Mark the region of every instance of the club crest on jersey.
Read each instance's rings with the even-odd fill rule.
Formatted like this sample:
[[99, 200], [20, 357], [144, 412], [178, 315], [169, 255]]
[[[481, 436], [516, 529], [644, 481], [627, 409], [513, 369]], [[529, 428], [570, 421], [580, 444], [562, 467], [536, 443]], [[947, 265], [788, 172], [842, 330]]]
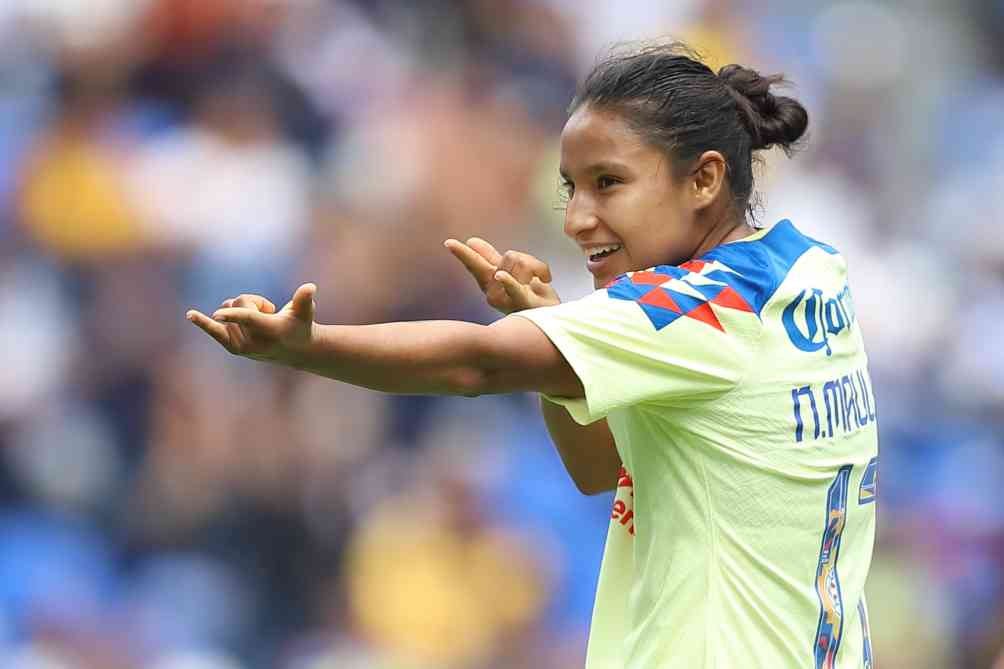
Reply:
[[790, 340], [795, 347], [806, 352], [814, 352], [824, 348], [827, 356], [833, 354], [829, 339], [849, 330], [855, 319], [855, 314], [849, 288], [846, 284], [842, 291], [834, 297], [827, 297], [822, 290], [815, 288], [802, 290], [782, 311], [782, 322]]

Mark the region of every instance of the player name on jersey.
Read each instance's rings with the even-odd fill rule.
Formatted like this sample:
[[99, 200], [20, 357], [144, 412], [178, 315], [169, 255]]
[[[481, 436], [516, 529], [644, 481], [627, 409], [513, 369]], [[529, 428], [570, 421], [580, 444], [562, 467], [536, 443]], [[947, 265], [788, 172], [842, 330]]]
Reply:
[[[801, 442], [805, 438], [807, 426], [811, 427], [813, 439], [825, 439], [852, 432], [876, 421], [875, 403], [867, 368], [863, 368], [856, 371], [814, 386], [808, 385], [792, 389], [791, 395], [795, 420], [795, 442]], [[825, 408], [825, 421], [821, 420], [819, 408]]]

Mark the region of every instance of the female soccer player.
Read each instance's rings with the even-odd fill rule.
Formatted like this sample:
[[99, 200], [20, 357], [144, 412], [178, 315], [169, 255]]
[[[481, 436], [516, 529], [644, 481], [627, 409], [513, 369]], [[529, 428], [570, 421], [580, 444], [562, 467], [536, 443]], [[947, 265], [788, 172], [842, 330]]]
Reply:
[[669, 44], [612, 56], [591, 72], [573, 101], [561, 138], [561, 174], [569, 194], [564, 232], [582, 248], [597, 291], [580, 300], [558, 304], [546, 265], [526, 254], [499, 254], [481, 239], [446, 244], [477, 278], [494, 306], [513, 313], [489, 326], [443, 321], [344, 326], [314, 323], [314, 284], [303, 284], [281, 311], [262, 296], [244, 295], [224, 302], [211, 318], [192, 310], [187, 317], [232, 353], [286, 365], [385, 392], [469, 395], [529, 391], [541, 392], [548, 428], [570, 472], [583, 492], [617, 488], [586, 657], [589, 669], [641, 669], [765, 667], [869, 667], [872, 660], [863, 590], [873, 547], [877, 449], [875, 411], [866, 358], [847, 283], [845, 262], [833, 248], [802, 235], [789, 220], [759, 231], [748, 224], [753, 152], [774, 146], [789, 150], [807, 129], [807, 111], [796, 101], [770, 91], [781, 79], [732, 64], [716, 73], [677, 46]]

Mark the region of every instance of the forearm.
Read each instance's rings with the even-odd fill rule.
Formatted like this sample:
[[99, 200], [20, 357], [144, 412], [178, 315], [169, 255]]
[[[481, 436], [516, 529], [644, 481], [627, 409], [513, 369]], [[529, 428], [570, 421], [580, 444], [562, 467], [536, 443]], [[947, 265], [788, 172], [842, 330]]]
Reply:
[[389, 393], [471, 395], [478, 394], [484, 390], [483, 376], [487, 370], [478, 345], [486, 326], [458, 321], [421, 321], [355, 326], [327, 325], [315, 324], [310, 343], [284, 361], [289, 366], [347, 383]]
[[540, 396], [541, 411], [551, 437], [566, 469], [580, 491], [586, 494], [594, 494], [612, 489], [616, 486], [617, 476], [621, 461], [605, 419], [585, 426], [576, 423], [565, 408]]

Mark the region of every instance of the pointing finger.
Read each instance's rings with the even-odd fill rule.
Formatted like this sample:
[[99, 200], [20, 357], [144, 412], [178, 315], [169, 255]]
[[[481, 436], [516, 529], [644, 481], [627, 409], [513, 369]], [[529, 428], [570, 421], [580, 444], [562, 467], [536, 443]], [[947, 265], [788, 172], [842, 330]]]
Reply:
[[187, 319], [205, 332], [219, 343], [225, 348], [230, 350], [231, 344], [229, 333], [225, 325], [212, 319], [196, 310], [189, 310], [186, 315]]
[[467, 240], [467, 245], [474, 250], [486, 260], [493, 265], [497, 267], [501, 262], [502, 256], [494, 246], [485, 240], [478, 237], [472, 237]]
[[260, 329], [268, 328], [270, 321], [268, 320], [275, 317], [268, 314], [263, 314], [255, 309], [236, 307], [227, 308], [219, 309], [213, 313], [212, 319], [221, 323], [232, 323], [249, 326]]
[[478, 284], [482, 291], [485, 290], [497, 268], [476, 251], [467, 245], [453, 239], [448, 239], [444, 244], [450, 251], [464, 266]]

